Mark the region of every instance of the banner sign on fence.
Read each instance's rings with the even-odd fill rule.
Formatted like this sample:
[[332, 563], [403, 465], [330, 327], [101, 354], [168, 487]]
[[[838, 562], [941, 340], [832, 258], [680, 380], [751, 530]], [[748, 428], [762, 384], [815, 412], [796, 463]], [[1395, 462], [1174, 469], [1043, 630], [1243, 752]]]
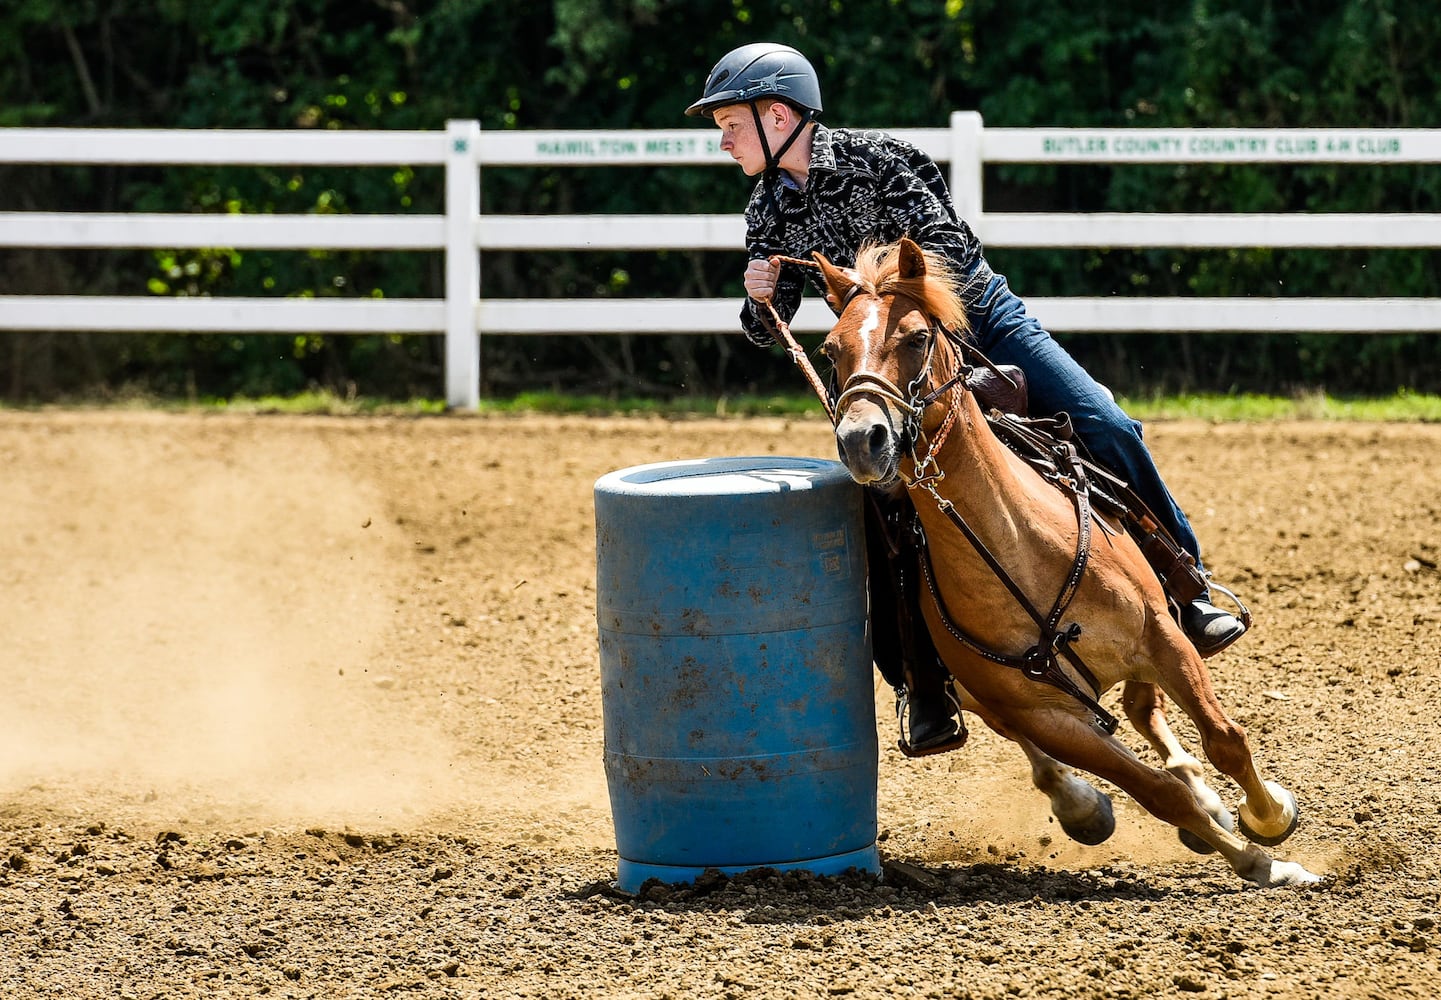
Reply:
[[1348, 130], [1115, 129], [1111, 130], [1062, 129], [1054, 130], [1020, 130], [987, 130], [988, 154], [993, 146], [999, 160], [1030, 162], [1279, 162], [1433, 162], [1441, 145], [1441, 133], [1416, 131]]
[[719, 129], [694, 128], [685, 130], [525, 132], [484, 131], [479, 156], [482, 164], [572, 165], [606, 166], [611, 165], [709, 164], [730, 162], [730, 157], [719, 149]]

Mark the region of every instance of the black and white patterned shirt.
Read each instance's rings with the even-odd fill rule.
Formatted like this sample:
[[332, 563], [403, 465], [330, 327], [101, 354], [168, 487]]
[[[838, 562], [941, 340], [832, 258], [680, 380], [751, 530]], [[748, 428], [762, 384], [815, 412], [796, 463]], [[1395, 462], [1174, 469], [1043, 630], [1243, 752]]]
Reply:
[[[807, 259], [817, 250], [838, 266], [853, 266], [858, 251], [865, 242], [892, 242], [906, 235], [930, 251], [944, 253], [955, 262], [961, 275], [970, 275], [985, 267], [981, 243], [966, 223], [957, 216], [941, 170], [932, 158], [915, 146], [877, 130], [830, 129], [817, 124], [812, 140], [811, 160], [806, 187], [802, 192], [783, 172], [768, 196], [765, 176], [756, 185], [746, 212], [748, 255], [754, 259], [778, 254]], [[789, 323], [799, 306], [804, 282], [809, 281], [824, 296], [824, 281], [815, 269], [783, 264], [773, 301], [778, 314]], [[760, 346], [774, 343], [763, 322], [764, 306], [748, 298], [740, 313], [745, 336]]]

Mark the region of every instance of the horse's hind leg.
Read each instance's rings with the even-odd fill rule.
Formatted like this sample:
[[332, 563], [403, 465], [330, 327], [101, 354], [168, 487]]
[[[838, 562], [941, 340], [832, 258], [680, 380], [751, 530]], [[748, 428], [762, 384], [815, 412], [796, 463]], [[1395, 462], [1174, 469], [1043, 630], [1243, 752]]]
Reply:
[[[1164, 769], [1178, 778], [1190, 788], [1200, 807], [1226, 831], [1234, 832], [1234, 820], [1217, 793], [1205, 782], [1201, 762], [1182, 747], [1169, 725], [1165, 712], [1165, 696], [1154, 684], [1127, 680], [1123, 690], [1123, 707], [1128, 720], [1162, 759]], [[1196, 853], [1209, 854], [1216, 848], [1182, 827], [1177, 831], [1183, 844]]]
[[1050, 801], [1052, 813], [1067, 835], [1075, 841], [1090, 846], [1098, 845], [1109, 839], [1116, 828], [1111, 798], [1080, 776], [1075, 771], [1044, 752], [1028, 739], [1002, 723], [977, 703], [975, 699], [962, 689], [961, 693], [966, 708], [975, 711], [990, 728], [1019, 746], [1030, 763], [1033, 783]]
[[1059, 760], [1085, 770], [1124, 789], [1152, 815], [1176, 827], [1186, 829], [1218, 850], [1241, 877], [1262, 887], [1316, 882], [1319, 878], [1297, 863], [1278, 861], [1261, 848], [1222, 828], [1198, 803], [1190, 788], [1175, 774], [1143, 764], [1126, 745], [1113, 736], [1104, 735], [1072, 713], [1059, 711], [1035, 711], [1017, 722], [1017, 726], [1039, 749]]

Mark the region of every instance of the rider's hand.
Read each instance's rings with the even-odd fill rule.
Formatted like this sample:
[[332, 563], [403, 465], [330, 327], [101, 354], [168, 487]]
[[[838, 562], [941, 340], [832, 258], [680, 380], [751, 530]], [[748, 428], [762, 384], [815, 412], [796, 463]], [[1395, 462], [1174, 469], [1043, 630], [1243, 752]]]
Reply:
[[757, 301], [768, 301], [774, 296], [781, 263], [775, 260], [761, 259], [753, 259], [748, 263], [743, 280], [748, 297]]

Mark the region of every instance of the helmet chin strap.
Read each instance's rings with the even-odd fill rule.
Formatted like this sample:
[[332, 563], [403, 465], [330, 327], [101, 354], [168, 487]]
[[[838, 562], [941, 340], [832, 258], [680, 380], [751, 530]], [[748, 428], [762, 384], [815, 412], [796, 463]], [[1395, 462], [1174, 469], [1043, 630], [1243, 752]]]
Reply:
[[806, 109], [798, 123], [778, 150], [772, 154], [758, 107], [758, 102], [752, 100], [749, 105], [766, 163], [763, 178], [763, 191], [772, 211], [778, 211], [774, 187], [779, 178], [781, 159], [799, 137], [804, 129], [814, 118], [815, 111]]

